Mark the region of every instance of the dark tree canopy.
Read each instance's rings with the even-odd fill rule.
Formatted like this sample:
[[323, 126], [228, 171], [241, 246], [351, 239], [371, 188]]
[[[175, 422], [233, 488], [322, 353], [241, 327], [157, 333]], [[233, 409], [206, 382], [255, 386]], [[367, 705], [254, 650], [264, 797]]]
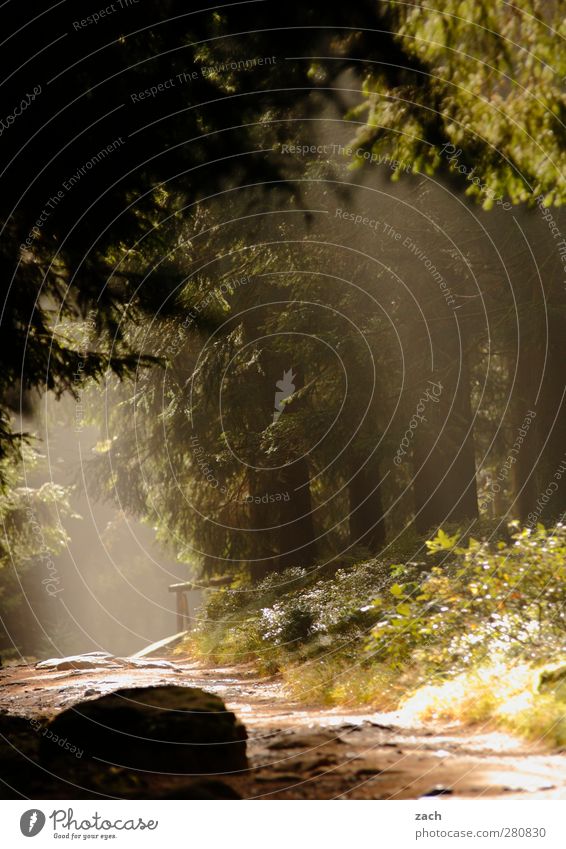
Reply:
[[[479, 429], [476, 397], [492, 339], [506, 349], [496, 374], [504, 385], [515, 339], [513, 316], [487, 326], [473, 305], [478, 282], [494, 306], [501, 297], [494, 266], [470, 269], [471, 250], [461, 249], [432, 216], [431, 186], [440, 185], [499, 211], [531, 206], [538, 214], [563, 200], [563, 58], [553, 55], [560, 23], [559, 3], [449, 3], [434, 11], [421, 2], [285, 5], [265, 0], [196, 11], [169, 0], [160, 4], [114, 4], [112, 13], [99, 17], [98, 3], [81, 4], [80, 17], [64, 3], [48, 9], [37, 3], [9, 4], [2, 74], [6, 116], [2, 131], [6, 165], [3, 173], [2, 312], [1, 450], [4, 455], [17, 442], [10, 424], [11, 411], [25, 411], [45, 389], [61, 395], [113, 371], [124, 385], [115, 387], [119, 433], [106, 492], [115, 487], [123, 504], [158, 523], [164, 534], [178, 533], [181, 547], [195, 544], [208, 564], [243, 559], [288, 565], [272, 526], [295, 528], [298, 548], [310, 564], [324, 552], [327, 528], [331, 548], [361, 545], [375, 552], [385, 543], [386, 526], [413, 515], [421, 531], [442, 521], [465, 522], [477, 518], [476, 460], [491, 425]], [[368, 258], [359, 230], [336, 234], [317, 221], [316, 206], [364, 204], [377, 220], [389, 208], [370, 194], [358, 194], [378, 163], [412, 196], [409, 287], [397, 287], [394, 228], [380, 234], [378, 261]], [[550, 355], [540, 415], [557, 424], [543, 454], [549, 470], [557, 458], [565, 416], [554, 402], [560, 385], [562, 291], [554, 274], [545, 285], [551, 320], [537, 307], [528, 314], [533, 342], [548, 331]], [[445, 389], [427, 425], [416, 430], [408, 467], [398, 462], [396, 485], [381, 478], [428, 381]], [[285, 149], [312, 141], [324, 121], [341, 125], [320, 156], [284, 156]], [[284, 501], [261, 518], [254, 501], [263, 491], [302, 491], [293, 506]], [[273, 384], [291, 369], [294, 383], [279, 420], [272, 421]], [[438, 273], [453, 277], [459, 300], [429, 284], [420, 256]], [[513, 295], [523, 314], [528, 313], [533, 281], [519, 270]], [[202, 462], [212, 463], [227, 500], [202, 487]], [[146, 440], [141, 456], [125, 424], [134, 412]], [[258, 534], [233, 532], [242, 518], [237, 499], [248, 498], [243, 514]], [[354, 331], [342, 317], [318, 310], [326, 301], [359, 325]], [[329, 155], [338, 140], [351, 143], [352, 154]], [[194, 496], [195, 511], [180, 507], [179, 490]], [[224, 393], [229, 410], [221, 423], [218, 418], [218, 393]], [[336, 351], [350, 379], [346, 402]], [[361, 282], [358, 289], [343, 286], [355, 266]], [[400, 361], [396, 338], [410, 355], [408, 365]], [[523, 518], [531, 509], [534, 491], [519, 509]], [[274, 469], [263, 476], [256, 469], [269, 459]], [[235, 283], [246, 275], [257, 280], [252, 287]], [[190, 438], [198, 438], [202, 456], [190, 449]], [[532, 457], [542, 438], [533, 431]], [[524, 396], [535, 404], [536, 384]], [[372, 303], [372, 278], [380, 297]]]

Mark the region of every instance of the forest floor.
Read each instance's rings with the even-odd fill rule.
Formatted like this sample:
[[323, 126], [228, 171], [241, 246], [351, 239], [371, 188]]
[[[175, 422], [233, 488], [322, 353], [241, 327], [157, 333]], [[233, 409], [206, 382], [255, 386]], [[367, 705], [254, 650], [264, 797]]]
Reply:
[[410, 799], [439, 795], [446, 798], [566, 799], [566, 754], [545, 752], [541, 747], [529, 744], [494, 730], [424, 725], [408, 728], [398, 715], [371, 713], [341, 708], [306, 707], [289, 700], [277, 678], [258, 678], [252, 667], [206, 668], [181, 659], [171, 668], [47, 671], [21, 665], [0, 670], [0, 712], [30, 718], [49, 717], [77, 703], [124, 687], [174, 684], [199, 687], [219, 695], [247, 727], [250, 769], [244, 774], [218, 776], [243, 798], [296, 799]]

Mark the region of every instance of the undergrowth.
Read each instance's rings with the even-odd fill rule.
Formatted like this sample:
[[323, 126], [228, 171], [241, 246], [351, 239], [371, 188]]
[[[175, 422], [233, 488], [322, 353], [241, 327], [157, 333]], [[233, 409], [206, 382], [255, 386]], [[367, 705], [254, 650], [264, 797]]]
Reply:
[[305, 702], [400, 711], [421, 721], [438, 720], [471, 724], [486, 723], [556, 746], [566, 745], [566, 529], [560, 525], [548, 530], [540, 526], [534, 531], [512, 527], [508, 535], [495, 541], [468, 538], [443, 530], [425, 544], [416, 560], [375, 558], [310, 572], [299, 567], [273, 574], [255, 586], [245, 583], [216, 591], [209, 597], [201, 623], [184, 648], [210, 663], [230, 664], [253, 661], [261, 673], [280, 673], [292, 697]]

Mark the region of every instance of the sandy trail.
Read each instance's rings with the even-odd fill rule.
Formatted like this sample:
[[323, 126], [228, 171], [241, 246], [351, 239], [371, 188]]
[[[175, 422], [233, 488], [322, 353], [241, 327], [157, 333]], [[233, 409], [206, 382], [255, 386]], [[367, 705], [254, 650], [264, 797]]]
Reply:
[[[397, 715], [308, 707], [290, 702], [278, 680], [260, 678], [248, 667], [210, 669], [182, 660], [172, 669], [117, 669], [45, 672], [26, 665], [0, 670], [0, 711], [29, 718], [48, 717], [83, 700], [125, 687], [173, 683], [200, 687], [218, 694], [245, 724], [249, 734], [248, 750], [250, 769], [245, 774], [222, 776], [222, 780], [245, 798], [318, 799], [412, 799], [440, 791], [443, 802], [456, 798], [483, 798], [566, 799], [566, 754], [551, 754], [497, 731], [473, 732], [456, 728], [404, 727]], [[152, 794], [152, 784], [146, 782], [141, 793]]]

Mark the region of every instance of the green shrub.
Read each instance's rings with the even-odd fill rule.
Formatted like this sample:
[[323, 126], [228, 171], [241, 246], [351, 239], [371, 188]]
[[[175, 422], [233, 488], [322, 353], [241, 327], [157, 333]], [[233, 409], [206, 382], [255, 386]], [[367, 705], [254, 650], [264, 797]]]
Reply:
[[527, 529], [515, 532], [509, 545], [500, 540], [495, 546], [471, 538], [466, 547], [457, 546], [457, 535], [449, 536], [442, 530], [427, 545], [432, 555], [449, 550], [456, 558], [445, 568], [435, 566], [419, 576], [408, 575], [405, 566], [392, 567], [392, 574], [395, 579], [386, 592], [372, 603], [380, 615], [367, 648], [379, 659], [395, 667], [401, 667], [411, 659], [429, 673], [440, 667], [455, 670], [479, 663], [495, 651], [512, 659], [520, 658], [535, 660], [562, 649], [566, 630], [566, 529], [560, 526], [548, 531], [540, 525], [533, 533]]
[[566, 529], [560, 525], [548, 530], [540, 526], [533, 532], [512, 527], [491, 541], [468, 538], [464, 543], [457, 529], [440, 530], [434, 538], [423, 542], [423, 556], [393, 565], [377, 558], [322, 573], [298, 568], [271, 575], [259, 584], [218, 591], [210, 597], [201, 629], [191, 636], [191, 647], [198, 656], [224, 663], [251, 661], [263, 672], [280, 672], [294, 698], [327, 704], [370, 705], [381, 710], [393, 709], [413, 696], [412, 709], [420, 704], [422, 716], [473, 723], [489, 721], [533, 739], [539, 737], [559, 746], [566, 737], [566, 667], [555, 667], [564, 652], [566, 624]]

